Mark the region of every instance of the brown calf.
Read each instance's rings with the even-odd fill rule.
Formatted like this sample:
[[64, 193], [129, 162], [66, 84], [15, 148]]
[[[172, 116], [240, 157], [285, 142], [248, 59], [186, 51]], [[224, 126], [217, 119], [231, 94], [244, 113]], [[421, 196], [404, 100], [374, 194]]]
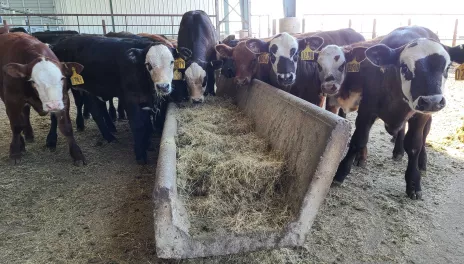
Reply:
[[76, 164], [85, 163], [85, 159], [73, 136], [73, 131], [69, 116], [69, 101], [66, 77], [70, 77], [74, 71], [78, 74], [83, 70], [83, 66], [77, 63], [61, 63], [47, 45], [27, 34], [21, 33], [9, 33], [0, 35], [0, 67], [4, 70], [0, 77], [0, 97], [5, 104], [7, 114], [9, 118], [13, 136], [10, 148], [10, 158], [13, 164], [18, 164], [21, 160], [21, 152], [25, 150], [25, 141], [20, 132], [24, 132], [27, 140], [33, 142], [33, 134], [29, 119], [30, 105], [42, 116], [50, 112], [58, 117], [60, 130], [67, 139], [71, 156]]

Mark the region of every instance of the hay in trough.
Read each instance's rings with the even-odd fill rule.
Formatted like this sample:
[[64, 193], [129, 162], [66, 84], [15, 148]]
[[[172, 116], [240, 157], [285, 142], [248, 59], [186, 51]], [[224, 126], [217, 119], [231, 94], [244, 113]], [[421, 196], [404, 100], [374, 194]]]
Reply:
[[252, 122], [228, 99], [218, 98], [210, 98], [202, 105], [181, 107], [177, 110], [178, 134], [176, 139], [177, 147], [177, 182], [179, 194], [183, 199], [189, 214], [191, 225], [189, 232], [193, 235], [202, 233], [231, 231], [237, 233], [248, 231], [257, 231], [274, 230], [282, 227], [294, 216], [286, 199], [285, 183], [284, 179], [287, 173], [286, 166], [283, 156], [272, 150], [269, 144], [262, 138], [258, 137], [254, 131]]

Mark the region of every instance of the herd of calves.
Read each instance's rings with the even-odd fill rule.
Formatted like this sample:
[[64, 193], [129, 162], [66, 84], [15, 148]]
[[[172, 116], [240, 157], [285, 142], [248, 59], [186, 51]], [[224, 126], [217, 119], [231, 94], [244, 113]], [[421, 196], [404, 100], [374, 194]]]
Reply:
[[[357, 110], [356, 128], [349, 145], [349, 150], [336, 171], [334, 182], [342, 183], [351, 170], [352, 164], [365, 165], [367, 157], [367, 143], [370, 129], [377, 118], [382, 119], [388, 132], [395, 142], [392, 158], [399, 160], [407, 153], [408, 163], [405, 175], [407, 195], [412, 199], [421, 199], [421, 171], [426, 170], [427, 160], [425, 142], [431, 126], [432, 114], [445, 108], [446, 102], [443, 92], [451, 63], [464, 63], [464, 45], [450, 47], [440, 43], [439, 37], [427, 28], [416, 26], [399, 27], [386, 35], [368, 41], [360, 34], [351, 29], [295, 34], [282, 33], [267, 39], [250, 38], [237, 40], [232, 37], [219, 41], [214, 27], [206, 13], [196, 10], [183, 14], [176, 42], [162, 35], [121, 33], [111, 33], [101, 36], [66, 31], [50, 32], [35, 36], [22, 32], [10, 32], [0, 29], [0, 65], [3, 71], [0, 75], [0, 97], [5, 105], [11, 128], [10, 158], [13, 164], [19, 163], [27, 142], [34, 141], [34, 136], [29, 117], [31, 107], [41, 115], [51, 114], [51, 127], [45, 144], [52, 150], [57, 146], [57, 127], [68, 141], [70, 154], [75, 164], [86, 164], [86, 160], [74, 137], [69, 113], [70, 101], [68, 93], [70, 87], [77, 107], [76, 129], [84, 130], [84, 118], [91, 114], [105, 140], [114, 141], [116, 111], [112, 103], [114, 97], [119, 98], [118, 113], [120, 119], [128, 118], [133, 137], [136, 161], [140, 164], [147, 164], [147, 152], [151, 146], [151, 137], [155, 130], [162, 130], [167, 102], [187, 100], [195, 104], [202, 104], [206, 95], [215, 96], [215, 71], [219, 70], [227, 78], [233, 78], [238, 86], [248, 85], [256, 78], [341, 116]], [[110, 100], [110, 110], [105, 104]], [[405, 134], [405, 122], [409, 128]]]

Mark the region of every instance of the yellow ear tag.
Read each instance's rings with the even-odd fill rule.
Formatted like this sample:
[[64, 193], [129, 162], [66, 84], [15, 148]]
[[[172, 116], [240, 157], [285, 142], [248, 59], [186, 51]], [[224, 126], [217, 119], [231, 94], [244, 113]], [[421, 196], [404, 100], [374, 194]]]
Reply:
[[455, 71], [455, 80], [458, 81], [464, 81], [464, 64], [461, 64]]
[[301, 52], [301, 60], [306, 61], [313, 61], [315, 57], [315, 52], [311, 49], [309, 45], [307, 45], [305, 49], [302, 51]]
[[258, 58], [258, 62], [261, 64], [268, 64], [269, 60], [269, 53], [268, 53], [264, 52], [266, 53], [261, 53], [259, 57]]
[[360, 63], [356, 61], [355, 57], [352, 61], [346, 64], [346, 71], [349, 72], [359, 72], [360, 70]]
[[175, 60], [174, 65], [174, 69], [185, 69], [185, 61], [181, 58], [179, 58]]
[[177, 69], [174, 71], [173, 80], [180, 80], [184, 79], [181, 77], [183, 77], [181, 71], [180, 73]]
[[84, 84], [84, 81], [82, 76], [77, 73], [75, 68], [73, 67], [72, 66], [72, 71], [73, 73], [71, 77], [70, 76], [71, 82], [71, 83], [73, 86], [76, 85], [80, 85]]

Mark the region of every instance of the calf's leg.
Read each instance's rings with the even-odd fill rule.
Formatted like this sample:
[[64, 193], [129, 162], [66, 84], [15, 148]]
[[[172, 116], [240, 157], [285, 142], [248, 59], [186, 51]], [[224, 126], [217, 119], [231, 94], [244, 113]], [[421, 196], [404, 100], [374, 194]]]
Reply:
[[71, 121], [69, 115], [69, 98], [67, 98], [67, 102], [64, 110], [56, 115], [58, 119], [58, 124], [60, 131], [66, 138], [68, 142], [69, 149], [71, 157], [73, 158], [74, 164], [78, 166], [82, 164], [82, 165], [86, 165], [86, 161], [84, 156], [73, 135], [73, 131]]
[[421, 183], [421, 177], [419, 169], [419, 157], [421, 154], [425, 140], [424, 136], [425, 128], [429, 122], [430, 117], [429, 115], [421, 114], [416, 113], [409, 121], [409, 127], [408, 131], [405, 136], [404, 141], [404, 147], [408, 156], [408, 164], [407, 169], [405, 174], [406, 188], [406, 192], [409, 197], [414, 200], [422, 198]]
[[84, 131], [85, 127], [84, 119], [83, 114], [84, 98], [86, 95], [81, 92], [71, 88], [74, 99], [77, 111], [76, 122], [76, 126], [78, 131]]
[[367, 111], [363, 112], [360, 106], [356, 120], [356, 128], [350, 141], [349, 149], [345, 157], [341, 162], [337, 170], [334, 180], [335, 182], [342, 183], [351, 170], [352, 165], [354, 160], [358, 154], [363, 152], [367, 145], [370, 130], [372, 126], [376, 119], [376, 116], [371, 113]]
[[25, 125], [25, 119], [22, 107], [23, 103], [22, 102], [18, 103], [14, 102], [14, 103], [5, 102], [6, 107], [6, 111], [9, 118], [11, 131], [12, 131], [12, 140], [10, 144], [9, 157], [13, 165], [19, 164], [21, 161], [22, 153], [20, 152], [25, 151], [25, 143], [24, 139], [21, 134]]
[[393, 160], [398, 161], [400, 161], [403, 157], [405, 152], [404, 147], [405, 127], [403, 127], [403, 128], [399, 130], [397, 134], [394, 136], [393, 136], [395, 144], [393, 151]]
[[[90, 109], [92, 116], [98, 127], [104, 139], [108, 142], [111, 142], [117, 139], [114, 136], [110, 131], [105, 122], [103, 115], [100, 110], [102, 106], [99, 106], [99, 104], [103, 103], [94, 96], [90, 95], [89, 96], [88, 100]], [[106, 108], [105, 106], [105, 110], [106, 112]]]
[[137, 164], [142, 165], [147, 164], [147, 150], [149, 146], [147, 140], [149, 140], [147, 134], [152, 132], [150, 116], [150, 112], [142, 109], [136, 104], [130, 103], [126, 103], [126, 108], [128, 116], [130, 126], [134, 140], [134, 150], [136, 158]]
[[114, 122], [115, 120], [116, 122], [116, 108], [114, 106], [113, 99], [112, 97], [109, 101], [109, 108], [108, 110], [110, 119]]
[[126, 116], [124, 107], [124, 103], [122, 97], [118, 97], [118, 109], [117, 107], [118, 114], [118, 118], [119, 120], [123, 120], [127, 119]]
[[26, 142], [30, 142], [28, 143], [34, 142], [34, 135], [32, 127], [30, 121], [30, 108], [32, 108], [28, 105], [27, 105], [23, 107], [23, 112], [25, 123], [24, 131], [23, 131], [25, 138]]
[[419, 155], [418, 166], [419, 170], [425, 172], [427, 168], [427, 155], [425, 147], [426, 145], [426, 139], [430, 131], [432, 120], [432, 116], [430, 116], [430, 117], [426, 124], [424, 128], [423, 137], [423, 142], [421, 151]]
[[46, 143], [46, 147], [52, 152], [56, 150], [57, 140], [57, 129], [58, 123], [57, 116], [54, 114], [56, 113], [51, 113], [50, 116], [51, 121], [50, 130], [47, 136]]

